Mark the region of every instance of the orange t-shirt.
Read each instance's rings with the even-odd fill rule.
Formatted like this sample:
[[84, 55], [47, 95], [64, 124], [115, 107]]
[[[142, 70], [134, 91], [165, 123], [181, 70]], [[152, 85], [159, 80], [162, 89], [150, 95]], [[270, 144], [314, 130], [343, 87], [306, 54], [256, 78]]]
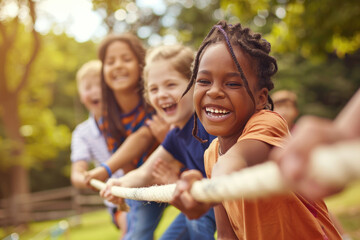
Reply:
[[[250, 200], [241, 199], [222, 202], [234, 231], [238, 239], [250, 240], [273, 239], [280, 240], [311, 239], [332, 240], [341, 238], [331, 221], [329, 217], [327, 207], [323, 201], [317, 201], [311, 203], [295, 193], [290, 193], [289, 195], [275, 196]], [[266, 110], [261, 110], [253, 115], [247, 123], [238, 141], [245, 139], [253, 139], [265, 142], [273, 146], [282, 147], [284, 137], [288, 135], [288, 130], [286, 122], [281, 116], [274, 112]], [[218, 161], [218, 139], [214, 139], [205, 153], [204, 157], [206, 174], [210, 179], [213, 166]]]

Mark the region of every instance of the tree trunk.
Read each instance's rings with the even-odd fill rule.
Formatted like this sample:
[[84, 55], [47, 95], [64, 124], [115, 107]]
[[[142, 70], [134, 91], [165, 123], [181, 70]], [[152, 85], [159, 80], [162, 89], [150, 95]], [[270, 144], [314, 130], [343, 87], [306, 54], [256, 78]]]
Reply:
[[9, 200], [7, 210], [9, 223], [14, 226], [26, 223], [30, 220], [30, 205], [28, 204], [29, 192], [30, 192], [28, 178], [28, 170], [23, 166], [22, 159], [24, 151], [24, 140], [19, 131], [21, 125], [19, 117], [17, 95], [12, 95], [8, 94], [1, 103], [3, 111], [2, 115], [5, 133], [6, 138], [12, 142], [13, 142], [10, 154], [10, 159], [6, 159], [5, 161], [12, 161], [10, 166], [5, 175], [6, 181], [1, 183], [8, 185], [1, 188], [5, 191], [3, 196]]

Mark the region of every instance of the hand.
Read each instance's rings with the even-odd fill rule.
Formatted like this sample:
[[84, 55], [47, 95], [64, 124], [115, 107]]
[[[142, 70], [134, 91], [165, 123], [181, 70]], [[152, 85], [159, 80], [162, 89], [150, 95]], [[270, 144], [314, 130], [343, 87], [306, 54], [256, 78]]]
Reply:
[[159, 143], [160, 143], [165, 139], [166, 135], [170, 128], [170, 124], [169, 124], [160, 116], [156, 114], [155, 113], [152, 117], [152, 119], [148, 119], [146, 122], [146, 123], [149, 127], [152, 134], [156, 139]]
[[108, 174], [105, 168], [103, 167], [97, 167], [91, 170], [86, 172], [85, 179], [86, 185], [90, 187], [90, 180], [93, 179], [97, 179], [104, 182], [108, 179]]
[[177, 182], [176, 188], [174, 192], [173, 198], [170, 203], [177, 208], [182, 212], [190, 219], [196, 219], [200, 217], [208, 211], [212, 207], [212, 203], [202, 203], [198, 202], [191, 196], [190, 191], [191, 187], [194, 182], [202, 179], [203, 177], [199, 170], [190, 170], [189, 171], [185, 171]]
[[293, 137], [289, 139], [288, 143], [284, 149], [276, 149], [271, 152], [270, 158], [277, 162], [284, 178], [294, 190], [298, 192], [305, 197], [311, 200], [319, 199], [337, 192], [341, 189], [325, 186], [319, 184], [315, 180], [308, 176], [308, 166], [310, 155], [313, 149], [320, 145], [324, 145], [331, 144], [343, 138], [343, 133], [337, 129], [335, 125], [330, 120], [313, 117], [303, 117], [298, 122], [293, 133]]
[[153, 164], [151, 173], [153, 178], [157, 180], [153, 181], [157, 184], [168, 184], [175, 183], [179, 178], [180, 166], [179, 168], [178, 164], [175, 166], [169, 162], [165, 160], [163, 160], [159, 158]]
[[121, 180], [119, 179], [110, 178], [106, 183], [106, 185], [105, 189], [102, 189], [99, 194], [100, 194], [101, 197], [106, 199], [106, 200], [115, 204], [116, 205], [123, 205], [124, 203], [124, 199], [113, 195], [111, 192], [111, 187], [114, 186], [121, 186]]

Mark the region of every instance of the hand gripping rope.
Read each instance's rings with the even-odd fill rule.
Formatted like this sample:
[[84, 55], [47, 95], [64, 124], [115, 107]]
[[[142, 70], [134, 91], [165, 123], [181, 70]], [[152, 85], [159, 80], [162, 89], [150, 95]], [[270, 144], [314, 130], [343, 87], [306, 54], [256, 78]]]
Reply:
[[[197, 201], [204, 202], [220, 202], [224, 200], [232, 200], [242, 198], [253, 198], [266, 196], [274, 194], [285, 193], [290, 190], [280, 173], [277, 164], [269, 160], [268, 162], [244, 169], [238, 172], [210, 179], [205, 179], [195, 182], [192, 187], [190, 193]], [[308, 169], [310, 176], [322, 184], [340, 187], [360, 178], [360, 140], [345, 142], [328, 146], [317, 147], [311, 154], [311, 160]], [[113, 186], [111, 189], [112, 194], [119, 197], [129, 199], [150, 201], [163, 202], [170, 202], [175, 188], [175, 184], [168, 185], [155, 186], [140, 188], [126, 188]], [[100, 190], [105, 188], [105, 184], [93, 178], [90, 182], [92, 186]]]

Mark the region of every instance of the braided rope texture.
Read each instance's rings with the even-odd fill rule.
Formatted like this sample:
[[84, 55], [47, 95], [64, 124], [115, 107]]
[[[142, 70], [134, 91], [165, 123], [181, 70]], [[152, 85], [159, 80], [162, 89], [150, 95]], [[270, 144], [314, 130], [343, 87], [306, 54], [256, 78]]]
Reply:
[[[255, 198], [268, 196], [274, 194], [285, 193], [290, 190], [282, 178], [276, 163], [270, 161], [235, 172], [229, 175], [198, 181], [194, 183], [191, 190], [191, 194], [197, 201], [204, 202], [220, 202], [226, 200], [232, 200], [242, 198]], [[325, 147], [318, 147], [311, 155], [312, 162], [308, 165], [310, 174], [315, 179], [327, 185], [343, 186], [350, 182], [360, 178], [360, 140], [345, 142]], [[112, 194], [118, 197], [139, 200], [161, 202], [170, 202], [176, 186], [174, 183], [167, 185], [155, 186], [140, 188], [128, 188], [113, 186], [111, 189]], [[90, 183], [96, 188], [101, 189], [106, 185], [98, 180], [92, 179]]]

